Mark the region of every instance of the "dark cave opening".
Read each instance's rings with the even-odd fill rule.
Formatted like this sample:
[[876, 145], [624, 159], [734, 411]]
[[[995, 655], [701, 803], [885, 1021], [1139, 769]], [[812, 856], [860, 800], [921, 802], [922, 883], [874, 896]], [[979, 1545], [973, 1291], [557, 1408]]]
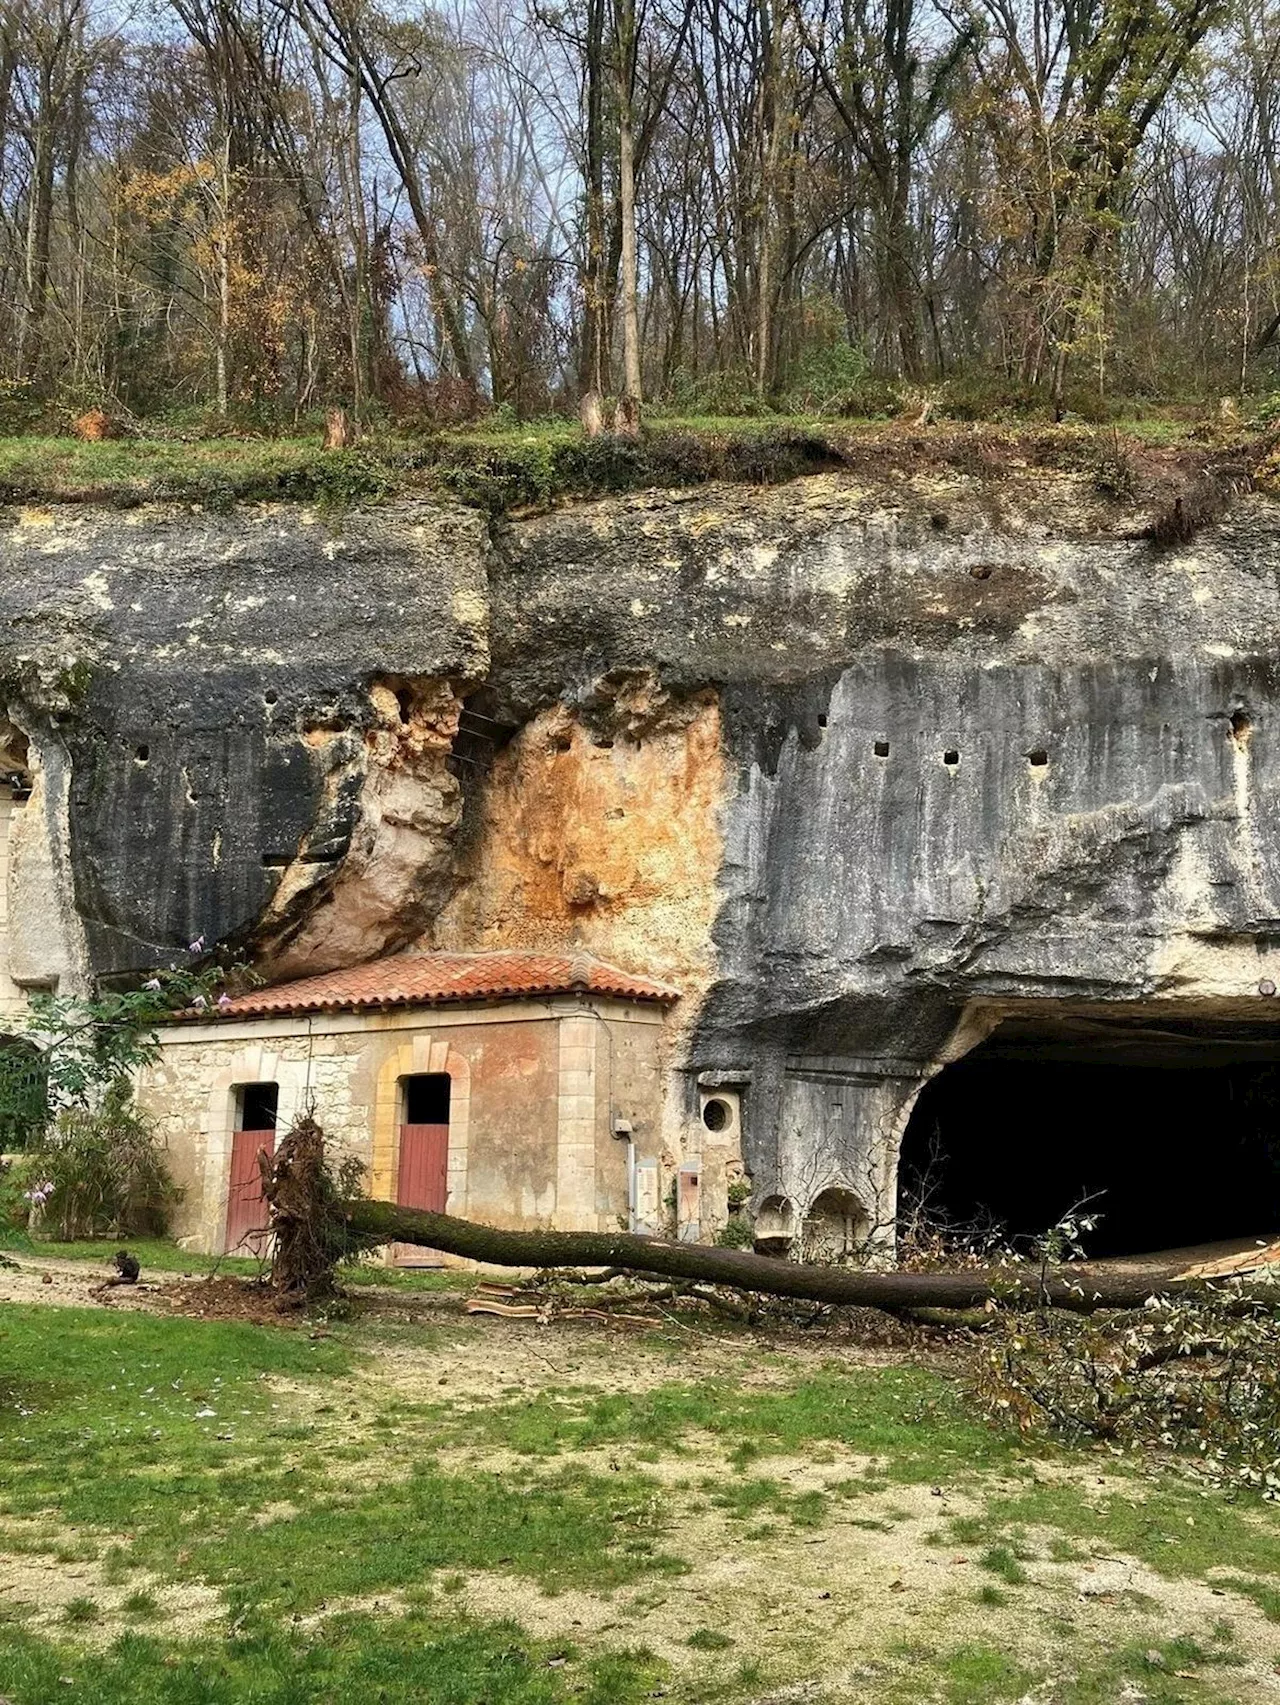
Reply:
[[899, 1171], [899, 1210], [909, 1222], [921, 1203], [925, 1224], [960, 1228], [1000, 1226], [1017, 1243], [1040, 1236], [1084, 1200], [1099, 1223], [1081, 1239], [1087, 1254], [1098, 1257], [1163, 1250], [1280, 1233], [1280, 1036], [1203, 1021], [1069, 1019], [1006, 1021], [982, 1044], [927, 1083], [916, 1104], [903, 1140]]

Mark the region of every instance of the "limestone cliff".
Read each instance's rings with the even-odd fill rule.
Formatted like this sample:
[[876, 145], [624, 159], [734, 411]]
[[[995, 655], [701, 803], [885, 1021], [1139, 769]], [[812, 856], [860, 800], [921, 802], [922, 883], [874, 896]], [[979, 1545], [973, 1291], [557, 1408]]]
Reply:
[[450, 505], [395, 505], [333, 519], [278, 508], [223, 516], [177, 511], [12, 513], [0, 545], [0, 667], [9, 713], [45, 782], [43, 843], [87, 974], [124, 975], [197, 939], [231, 941], [283, 974], [348, 963], [414, 940], [476, 948], [572, 942], [685, 987], [676, 1103], [696, 1118], [699, 1079], [750, 1084], [749, 1153], [760, 1193], [797, 1198], [818, 1178], [874, 1191], [867, 1154], [898, 1128], [923, 1076], [994, 1014], [1046, 995], [1081, 1002], [1216, 1000], [1271, 1020], [1263, 987], [1280, 981], [1280, 505], [1252, 494], [1189, 543], [1159, 546], [1146, 535], [1149, 516], [1102, 496], [1081, 473], [971, 471], [824, 473], [768, 490], [723, 486], [599, 501], [495, 526]]

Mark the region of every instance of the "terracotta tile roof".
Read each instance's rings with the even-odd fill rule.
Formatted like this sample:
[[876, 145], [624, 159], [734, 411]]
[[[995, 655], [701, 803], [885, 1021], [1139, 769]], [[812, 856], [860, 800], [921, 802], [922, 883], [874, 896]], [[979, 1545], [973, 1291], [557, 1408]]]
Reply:
[[211, 1012], [188, 1016], [227, 1018], [439, 1004], [513, 997], [564, 994], [579, 991], [644, 1001], [673, 1002], [680, 992], [648, 979], [633, 975], [584, 954], [554, 954], [523, 952], [453, 954], [420, 952], [399, 954], [356, 967], [257, 989], [233, 999]]

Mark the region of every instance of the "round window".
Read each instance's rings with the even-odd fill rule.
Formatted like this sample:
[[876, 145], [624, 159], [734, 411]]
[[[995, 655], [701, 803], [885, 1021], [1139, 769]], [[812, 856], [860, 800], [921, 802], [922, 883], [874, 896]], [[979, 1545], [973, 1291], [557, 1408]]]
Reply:
[[702, 1113], [703, 1122], [707, 1129], [713, 1132], [721, 1132], [729, 1128], [733, 1121], [733, 1110], [729, 1101], [716, 1097], [708, 1100], [704, 1105]]

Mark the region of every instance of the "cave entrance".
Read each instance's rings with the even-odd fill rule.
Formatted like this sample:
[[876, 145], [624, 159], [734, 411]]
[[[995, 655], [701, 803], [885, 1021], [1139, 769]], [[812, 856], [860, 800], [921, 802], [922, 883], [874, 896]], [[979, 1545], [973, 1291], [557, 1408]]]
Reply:
[[899, 1168], [899, 1209], [907, 1226], [1002, 1229], [1016, 1241], [1036, 1238], [1086, 1198], [1099, 1223], [1081, 1239], [1091, 1257], [1135, 1254], [1277, 1235], [1280, 1230], [1280, 1028], [1257, 1021], [1154, 1015], [1148, 1011], [1127, 1016], [1084, 1014], [1004, 1019], [990, 1038], [930, 1081], [918, 1098], [903, 1139]]

